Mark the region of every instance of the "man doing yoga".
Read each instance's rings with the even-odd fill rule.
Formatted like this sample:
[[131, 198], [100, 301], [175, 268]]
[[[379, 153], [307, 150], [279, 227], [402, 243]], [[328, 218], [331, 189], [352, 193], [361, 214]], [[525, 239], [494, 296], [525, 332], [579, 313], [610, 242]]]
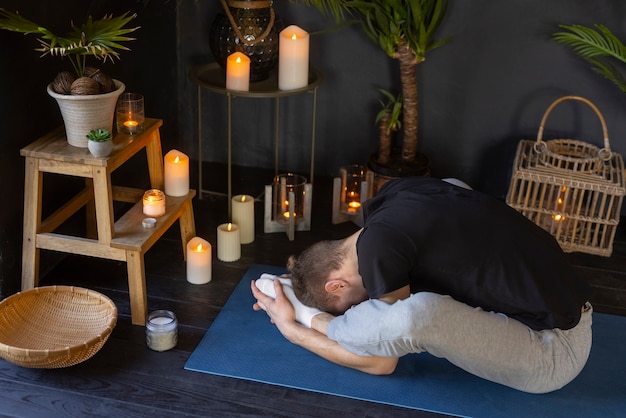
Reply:
[[414, 177], [387, 182], [376, 196], [363, 204], [364, 227], [344, 240], [318, 242], [288, 261], [289, 279], [266, 275], [251, 283], [256, 300], [254, 310], [264, 310], [286, 339], [332, 362], [373, 374], [389, 374], [394, 371], [399, 357], [409, 353], [427, 352], [442, 358], [475, 375], [525, 392], [543, 393], [559, 389], [575, 378], [585, 365], [591, 348], [592, 307], [588, 302], [589, 288], [575, 273], [557, 242], [551, 235], [499, 200], [434, 178]]

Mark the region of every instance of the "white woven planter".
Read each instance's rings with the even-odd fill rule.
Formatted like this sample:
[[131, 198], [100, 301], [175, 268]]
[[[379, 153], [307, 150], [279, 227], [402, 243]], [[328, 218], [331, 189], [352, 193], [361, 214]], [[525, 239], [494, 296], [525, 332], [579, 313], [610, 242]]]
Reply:
[[86, 136], [92, 129], [105, 129], [112, 132], [115, 109], [118, 98], [125, 89], [125, 85], [118, 80], [114, 80], [115, 85], [118, 87], [115, 91], [103, 94], [93, 95], [69, 95], [59, 94], [53, 91], [50, 84], [47, 87], [48, 94], [56, 100], [59, 106], [64, 122], [67, 140], [70, 145], [82, 148], [87, 148], [88, 141]]

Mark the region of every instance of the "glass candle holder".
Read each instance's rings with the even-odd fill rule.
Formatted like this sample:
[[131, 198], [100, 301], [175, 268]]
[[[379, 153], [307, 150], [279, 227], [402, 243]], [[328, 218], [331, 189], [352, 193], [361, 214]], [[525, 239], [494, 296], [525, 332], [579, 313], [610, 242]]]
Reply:
[[144, 98], [141, 94], [135, 93], [124, 93], [120, 95], [117, 103], [116, 112], [116, 121], [117, 131], [126, 134], [134, 134], [143, 132], [144, 128], [145, 113], [144, 112]]
[[148, 347], [153, 350], [158, 352], [169, 350], [176, 346], [178, 339], [178, 322], [174, 313], [168, 310], [158, 310], [149, 314], [146, 324], [146, 342]]
[[143, 196], [143, 213], [148, 216], [154, 217], [158, 217], [164, 215], [166, 211], [166, 199], [165, 194], [161, 191], [157, 189], [150, 189], [145, 192]]
[[305, 177], [298, 175], [289, 173], [279, 175], [275, 177], [272, 187], [272, 219], [282, 224], [288, 224], [292, 215], [296, 225], [301, 223], [304, 219], [305, 213], [305, 186], [307, 181]]
[[355, 214], [359, 212], [361, 207], [362, 191], [362, 184], [365, 180], [366, 170], [364, 166], [356, 164], [351, 165], [340, 167], [341, 188], [340, 207], [340, 211], [347, 214]]

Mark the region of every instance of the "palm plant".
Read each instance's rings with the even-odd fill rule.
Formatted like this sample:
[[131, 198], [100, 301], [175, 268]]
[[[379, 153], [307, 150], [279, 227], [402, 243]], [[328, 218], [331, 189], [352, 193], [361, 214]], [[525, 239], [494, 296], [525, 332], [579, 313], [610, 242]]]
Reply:
[[626, 83], [623, 73], [614, 66], [610, 61], [615, 60], [626, 64], [626, 46], [606, 27], [597, 23], [593, 28], [580, 25], [558, 25], [563, 31], [553, 33], [553, 38], [556, 42], [570, 46], [574, 52], [591, 64], [594, 70], [614, 83], [621, 91], [626, 93]]
[[379, 128], [379, 146], [377, 162], [382, 165], [388, 165], [391, 157], [391, 151], [392, 133], [395, 133], [402, 125], [400, 118], [402, 114], [402, 95], [395, 96], [386, 90], [380, 89], [380, 92], [387, 98], [387, 102], [380, 100], [382, 108], [378, 114], [375, 121]]
[[401, 156], [401, 162], [408, 164], [418, 163], [418, 90], [416, 72], [416, 64], [422, 63], [426, 57], [426, 53], [446, 43], [450, 38], [435, 40], [434, 36], [442, 21], [447, 9], [447, 0], [298, 0], [307, 6], [313, 5], [324, 13], [332, 15], [338, 22], [346, 20], [346, 15], [356, 18], [369, 38], [377, 44], [390, 57], [398, 60], [402, 90], [402, 124], [403, 134]]
[[[92, 76], [102, 73], [87, 66], [87, 57], [91, 56], [103, 62], [120, 58], [118, 50], [126, 50], [130, 49], [119, 43], [136, 39], [126, 36], [140, 27], [126, 28], [127, 24], [136, 17], [136, 14], [125, 13], [119, 16], [105, 15], [102, 19], [93, 20], [90, 15], [86, 22], [79, 26], [72, 24], [70, 33], [65, 36], [59, 36], [42, 26], [23, 17], [18, 13], [11, 12], [0, 8], [0, 29], [26, 34], [33, 34], [37, 36], [41, 47], [34, 49], [42, 53], [42, 57], [47, 55], [54, 56], [68, 57], [73, 67], [75, 75], [69, 80], [65, 79], [65, 85], [86, 76]], [[105, 81], [110, 83], [110, 78]]]

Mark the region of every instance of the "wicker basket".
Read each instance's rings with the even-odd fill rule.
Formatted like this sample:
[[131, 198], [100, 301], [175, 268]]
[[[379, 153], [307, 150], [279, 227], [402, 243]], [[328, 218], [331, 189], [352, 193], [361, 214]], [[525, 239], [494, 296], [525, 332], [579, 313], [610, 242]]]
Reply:
[[[621, 206], [625, 192], [624, 181], [624, 164], [621, 156], [611, 151], [605, 121], [598, 108], [585, 98], [574, 96], [564, 96], [554, 102], [546, 111], [541, 123], [536, 141], [530, 140], [520, 141], [514, 163], [511, 181], [506, 202], [525, 216], [551, 233], [566, 252], [581, 252], [610, 257], [613, 247], [613, 241], [620, 218]], [[596, 113], [602, 125], [605, 145], [602, 149], [582, 141], [568, 139], [542, 140], [543, 131], [547, 118], [556, 105], [566, 100], [577, 100], [588, 104]]]
[[34, 368], [58, 368], [72, 366], [90, 358], [104, 345], [116, 324], [117, 318], [117, 308], [109, 298], [95, 291], [71, 286], [49, 286], [35, 288], [31, 290], [15, 294], [0, 302], [0, 357], [19, 366]]

